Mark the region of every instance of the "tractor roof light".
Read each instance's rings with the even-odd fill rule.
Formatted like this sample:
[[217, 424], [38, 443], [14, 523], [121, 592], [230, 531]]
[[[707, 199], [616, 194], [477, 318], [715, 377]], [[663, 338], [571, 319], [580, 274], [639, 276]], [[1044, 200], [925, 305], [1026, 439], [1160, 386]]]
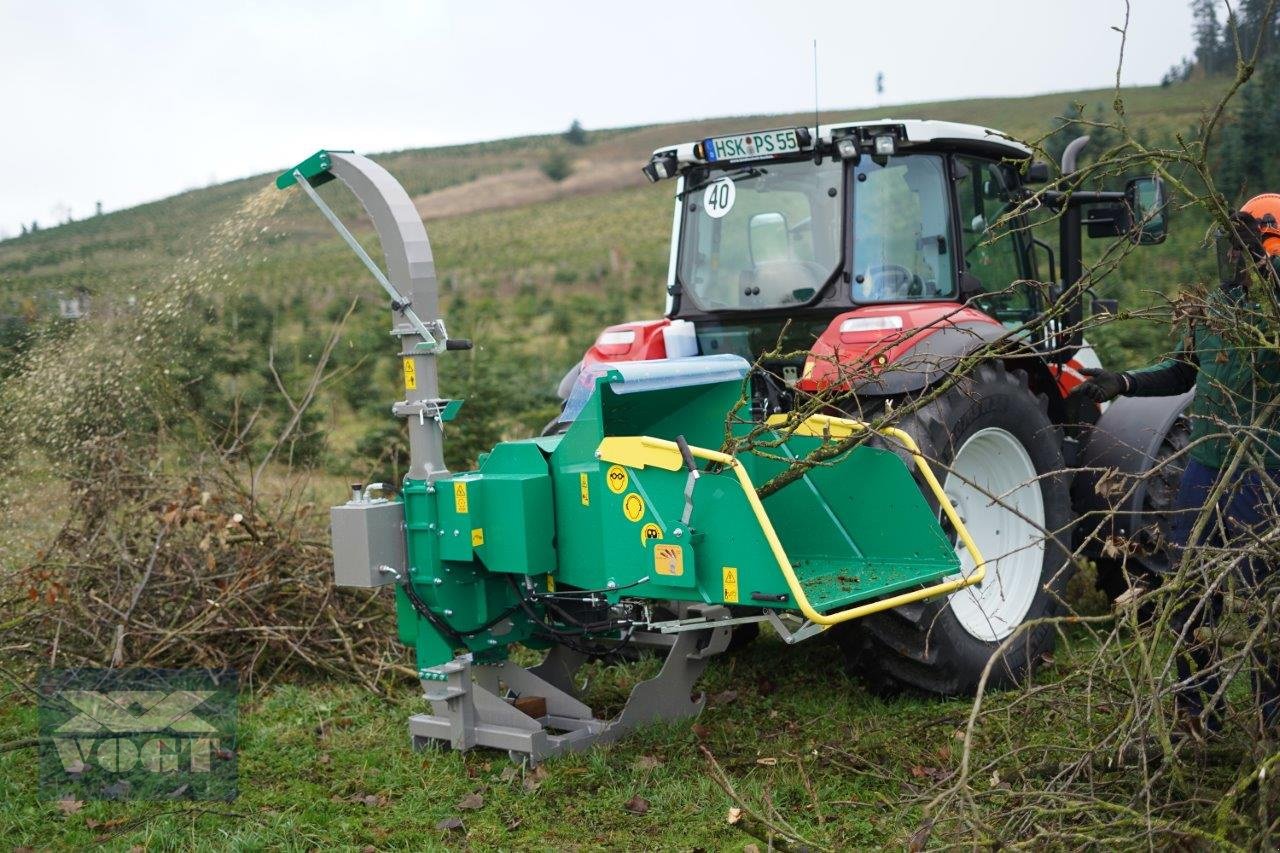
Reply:
[[844, 160], [856, 159], [859, 154], [858, 144], [856, 139], [851, 136], [847, 136], [838, 140], [836, 144], [837, 152], [840, 158]]
[[891, 156], [896, 154], [896, 149], [897, 141], [894, 135], [890, 134], [884, 134], [875, 136], [874, 143], [875, 154], [879, 156]]
[[667, 154], [662, 156], [654, 156], [648, 164], [642, 168], [642, 172], [650, 182], [655, 182], [672, 177], [676, 174], [678, 167], [678, 158], [672, 154]]

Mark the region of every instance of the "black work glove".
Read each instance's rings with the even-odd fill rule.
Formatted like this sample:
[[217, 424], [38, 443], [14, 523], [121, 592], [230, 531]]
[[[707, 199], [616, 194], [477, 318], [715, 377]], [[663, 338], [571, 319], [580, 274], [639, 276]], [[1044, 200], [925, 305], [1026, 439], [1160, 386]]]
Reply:
[[1079, 372], [1091, 378], [1071, 390], [1072, 395], [1080, 394], [1099, 404], [1108, 402], [1125, 393], [1131, 388], [1131, 383], [1125, 374], [1097, 368], [1082, 368]]
[[1249, 214], [1241, 212], [1231, 214], [1230, 221], [1233, 235], [1237, 243], [1247, 252], [1248, 256], [1256, 260], [1267, 258], [1267, 253], [1263, 247], [1263, 237], [1260, 231], [1257, 220]]

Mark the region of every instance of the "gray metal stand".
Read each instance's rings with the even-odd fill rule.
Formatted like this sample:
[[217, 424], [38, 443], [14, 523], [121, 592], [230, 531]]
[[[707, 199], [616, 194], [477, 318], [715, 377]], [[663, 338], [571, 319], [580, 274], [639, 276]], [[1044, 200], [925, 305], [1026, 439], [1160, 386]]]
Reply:
[[[619, 716], [608, 721], [595, 718], [590, 708], [577, 698], [572, 676], [587, 657], [564, 647], [554, 647], [540, 665], [527, 670], [509, 661], [490, 666], [474, 666], [465, 655], [435, 669], [445, 681], [422, 681], [425, 698], [431, 702], [433, 713], [411, 716], [408, 728], [415, 748], [424, 747], [428, 741], [445, 741], [461, 752], [479, 746], [507, 750], [511, 757], [536, 764], [556, 755], [616, 740], [639, 725], [662, 720], [676, 720], [696, 716], [705, 705], [705, 696], [691, 699], [694, 686], [710, 658], [726, 649], [733, 627], [712, 622], [706, 628], [677, 633], [658, 676], [635, 685]], [[546, 717], [535, 718], [524, 714], [503, 697], [508, 692], [514, 697], [539, 697], [546, 701]], [[729, 619], [729, 610], [721, 605], [695, 608], [710, 620]]]

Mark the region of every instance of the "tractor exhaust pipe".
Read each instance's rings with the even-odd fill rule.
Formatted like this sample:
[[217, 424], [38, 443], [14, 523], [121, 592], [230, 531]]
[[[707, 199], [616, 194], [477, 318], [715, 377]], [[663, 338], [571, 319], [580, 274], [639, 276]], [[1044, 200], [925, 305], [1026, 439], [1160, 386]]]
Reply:
[[1077, 163], [1080, 152], [1084, 149], [1090, 140], [1088, 134], [1077, 138], [1067, 145], [1063, 153], [1061, 161], [1061, 171], [1063, 176], [1069, 175], [1075, 172], [1077, 168]]

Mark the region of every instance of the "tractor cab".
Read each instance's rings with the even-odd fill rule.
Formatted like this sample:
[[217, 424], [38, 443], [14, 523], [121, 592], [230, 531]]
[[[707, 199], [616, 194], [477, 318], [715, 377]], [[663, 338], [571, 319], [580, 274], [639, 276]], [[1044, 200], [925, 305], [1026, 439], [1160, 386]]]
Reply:
[[[700, 354], [732, 353], [754, 361], [766, 353], [787, 353], [764, 364], [776, 387], [761, 389], [779, 412], [794, 387], [812, 391], [842, 383], [862, 391], [823, 357], [836, 350], [862, 356], [886, 339], [911, 335], [917, 343], [960, 322], [984, 327], [980, 338], [990, 339], [1013, 331], [1053, 363], [1068, 362], [1083, 342], [1036, 322], [1054, 300], [1063, 300], [1068, 321], [1081, 318], [1081, 293], [1070, 287], [1080, 277], [1080, 233], [1086, 224], [1091, 237], [1133, 232], [1145, 243], [1163, 240], [1163, 192], [1156, 178], [1135, 180], [1124, 193], [1042, 190], [1043, 209], [1061, 212], [1059, 250], [1032, 236], [1031, 224], [1019, 208], [1034, 184], [1048, 180], [1048, 167], [1032, 161], [1032, 150], [1004, 134], [984, 127], [935, 120], [890, 120], [784, 128], [704, 139], [657, 150], [642, 171], [653, 181], [675, 179], [673, 242], [667, 285], [666, 322], [691, 323]], [[662, 357], [653, 323], [609, 327], [586, 360], [614, 361]]]

